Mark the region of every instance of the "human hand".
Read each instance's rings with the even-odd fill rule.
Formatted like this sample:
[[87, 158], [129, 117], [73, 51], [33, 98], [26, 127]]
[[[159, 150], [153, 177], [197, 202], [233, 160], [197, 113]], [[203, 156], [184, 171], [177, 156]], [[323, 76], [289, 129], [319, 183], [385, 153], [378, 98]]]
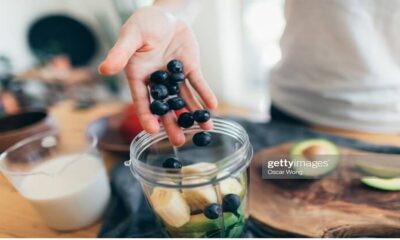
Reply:
[[[204, 103], [207, 108], [212, 109], [217, 107], [217, 100], [214, 94], [209, 87], [202, 74], [200, 68], [198, 45], [192, 31], [186, 23], [158, 7], [153, 6], [140, 9], [132, 15], [122, 27], [117, 41], [114, 46], [109, 52], [106, 58], [99, 68], [100, 73], [108, 75], [115, 74], [125, 69], [133, 99], [136, 113], [144, 130], [151, 134], [158, 132], [160, 129], [158, 118], [151, 113], [148, 89], [149, 79], [150, 74], [157, 70], [161, 69], [165, 70], [168, 62], [173, 59], [177, 59], [183, 62], [184, 66], [184, 73], [187, 79], [180, 84], [181, 96], [185, 101], [188, 109], [192, 112], [203, 108], [200, 102], [193, 91], [194, 90]], [[172, 144], [178, 146], [182, 145], [185, 141], [185, 137], [182, 130], [176, 123], [177, 117], [172, 110], [160, 118]], [[205, 130], [212, 129], [212, 121], [208, 121], [199, 125]]]

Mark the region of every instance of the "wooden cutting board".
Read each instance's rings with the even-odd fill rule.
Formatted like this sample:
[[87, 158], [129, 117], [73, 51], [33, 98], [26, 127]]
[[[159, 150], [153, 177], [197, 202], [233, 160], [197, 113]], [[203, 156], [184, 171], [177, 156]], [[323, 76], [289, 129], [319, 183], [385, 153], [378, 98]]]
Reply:
[[[361, 184], [359, 180], [346, 175], [354, 173], [341, 171], [341, 177], [316, 180], [299, 179], [295, 180], [268, 180], [262, 178], [262, 162], [268, 156], [281, 156], [288, 153], [292, 144], [287, 144], [259, 151], [255, 156], [250, 167], [250, 217], [276, 233], [280, 233], [286, 236], [323, 237], [400, 237], [400, 192], [388, 192], [371, 189]], [[348, 149], [341, 149], [341, 155], [355, 154], [360, 152]]]

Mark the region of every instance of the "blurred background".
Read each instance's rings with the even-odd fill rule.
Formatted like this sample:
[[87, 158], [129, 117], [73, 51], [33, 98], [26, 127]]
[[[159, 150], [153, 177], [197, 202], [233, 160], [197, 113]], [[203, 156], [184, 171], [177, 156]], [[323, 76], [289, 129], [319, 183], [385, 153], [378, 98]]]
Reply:
[[[83, 108], [91, 106], [95, 102], [116, 99], [129, 102], [130, 97], [123, 74], [113, 77], [103, 77], [98, 75], [96, 69], [99, 63], [116, 39], [120, 25], [139, 7], [151, 4], [152, 0], [66, 0], [62, 1], [46, 0], [0, 0], [0, 57], [1, 99], [0, 114], [11, 113], [19, 108], [48, 106], [65, 99], [75, 99], [77, 107]], [[280, 59], [279, 39], [285, 24], [283, 13], [283, 0], [203, 0], [204, 4], [193, 26], [200, 45], [202, 66], [206, 78], [222, 103], [245, 109], [253, 119], [264, 120], [268, 118], [269, 97], [268, 92], [268, 74], [271, 69]]]

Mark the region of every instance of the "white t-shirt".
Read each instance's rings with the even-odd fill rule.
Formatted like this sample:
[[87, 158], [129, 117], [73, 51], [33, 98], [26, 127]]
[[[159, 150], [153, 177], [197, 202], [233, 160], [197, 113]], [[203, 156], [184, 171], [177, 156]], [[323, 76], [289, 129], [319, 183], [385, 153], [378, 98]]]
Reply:
[[286, 0], [285, 12], [287, 25], [281, 41], [282, 53], [282, 59], [271, 74], [271, 92], [273, 103], [279, 108], [293, 115], [312, 123], [333, 127], [374, 132], [400, 133], [400, 0]]

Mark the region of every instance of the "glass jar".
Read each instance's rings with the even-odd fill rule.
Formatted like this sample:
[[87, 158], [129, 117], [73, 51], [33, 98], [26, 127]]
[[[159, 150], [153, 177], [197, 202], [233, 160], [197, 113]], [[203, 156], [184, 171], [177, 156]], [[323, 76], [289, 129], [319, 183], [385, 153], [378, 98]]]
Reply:
[[111, 192], [106, 169], [96, 147], [97, 143], [97, 138], [93, 136], [83, 136], [81, 132], [70, 132], [61, 133], [56, 130], [52, 130], [33, 135], [15, 144], [0, 155], [0, 170], [24, 198], [28, 200], [51, 228], [62, 231], [75, 230], [86, 227], [96, 222], [103, 214], [111, 197]]
[[[159, 220], [166, 235], [170, 237], [231, 237], [236, 238], [241, 236], [247, 217], [248, 179], [248, 167], [253, 155], [253, 150], [246, 132], [239, 124], [231, 121], [215, 118], [213, 122], [213, 129], [208, 131], [212, 137], [212, 142], [206, 147], [195, 146], [192, 142], [192, 135], [203, 130], [196, 126], [183, 130], [186, 136], [186, 142], [182, 147], [176, 148], [171, 145], [164, 130], [152, 135], [143, 132], [136, 137], [131, 144], [130, 151], [130, 159], [126, 164], [141, 184], [147, 199]], [[163, 162], [168, 158], [174, 158], [180, 161], [182, 168], [178, 169], [162, 168]]]

